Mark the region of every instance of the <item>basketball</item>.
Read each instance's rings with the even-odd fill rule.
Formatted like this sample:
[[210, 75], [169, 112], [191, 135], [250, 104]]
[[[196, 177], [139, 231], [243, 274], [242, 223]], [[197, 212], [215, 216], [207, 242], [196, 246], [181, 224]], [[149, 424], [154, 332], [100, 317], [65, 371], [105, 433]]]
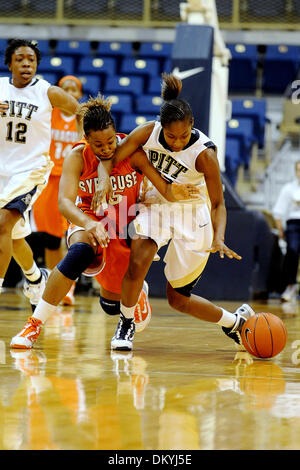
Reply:
[[242, 341], [244, 346], [249, 353], [258, 358], [270, 358], [279, 354], [285, 347], [287, 336], [287, 331], [285, 325], [279, 317], [271, 313], [258, 313], [248, 319], [242, 327], [241, 334]]

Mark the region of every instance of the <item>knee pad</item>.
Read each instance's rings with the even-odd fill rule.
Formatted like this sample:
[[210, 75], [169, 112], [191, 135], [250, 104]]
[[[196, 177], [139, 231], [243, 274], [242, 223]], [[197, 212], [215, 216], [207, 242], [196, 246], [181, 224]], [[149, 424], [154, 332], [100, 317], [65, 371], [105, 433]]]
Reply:
[[201, 275], [194, 280], [190, 283], [184, 286], [178, 288], [174, 288], [175, 291], [182, 295], [186, 297], [190, 297], [191, 295], [192, 290], [200, 279]]
[[119, 315], [120, 313], [120, 301], [110, 300], [105, 298], [100, 295], [99, 301], [101, 306], [105, 313], [106, 313], [110, 315]]
[[95, 256], [94, 250], [89, 244], [80, 242], [74, 244], [70, 247], [66, 256], [57, 266], [58, 269], [63, 275], [72, 280], [76, 280], [82, 273], [90, 264], [93, 260]]

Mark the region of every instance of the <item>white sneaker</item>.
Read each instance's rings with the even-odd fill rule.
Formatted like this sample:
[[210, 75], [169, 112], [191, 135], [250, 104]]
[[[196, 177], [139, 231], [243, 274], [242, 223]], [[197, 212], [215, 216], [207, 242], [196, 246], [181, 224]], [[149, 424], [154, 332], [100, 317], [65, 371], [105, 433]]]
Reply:
[[240, 333], [243, 325], [250, 317], [255, 315], [255, 313], [251, 307], [247, 304], [243, 304], [234, 312], [237, 317], [235, 324], [230, 328], [222, 327], [222, 329], [226, 335], [235, 341], [237, 349], [241, 351], [245, 351], [245, 347], [243, 345]]
[[128, 351], [132, 350], [133, 346], [133, 342], [135, 330], [135, 324], [134, 319], [127, 319], [121, 312], [119, 322], [117, 328], [113, 337], [111, 341], [111, 350], [119, 350]]
[[298, 295], [298, 285], [296, 284], [292, 284], [294, 285], [288, 285], [285, 290], [282, 294], [281, 296], [281, 300], [288, 302], [296, 301], [297, 293]]
[[42, 277], [40, 282], [37, 284], [32, 283], [27, 279], [26, 278], [24, 282], [23, 289], [24, 295], [28, 298], [29, 298], [31, 305], [36, 306], [41, 298], [45, 288], [46, 284], [47, 281], [50, 274], [50, 270], [44, 268], [40, 268], [41, 273]]

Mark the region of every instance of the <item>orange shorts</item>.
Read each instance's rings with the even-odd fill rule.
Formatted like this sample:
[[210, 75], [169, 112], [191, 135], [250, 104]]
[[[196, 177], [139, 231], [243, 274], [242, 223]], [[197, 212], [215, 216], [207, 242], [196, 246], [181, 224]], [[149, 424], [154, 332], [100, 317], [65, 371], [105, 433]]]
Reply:
[[33, 206], [32, 213], [37, 232], [45, 232], [59, 238], [63, 238], [68, 227], [68, 223], [64, 216], [60, 213], [58, 203], [58, 197], [60, 176], [50, 175], [49, 180], [47, 185]]
[[95, 277], [99, 284], [106, 290], [114, 293], [121, 294], [122, 281], [128, 267], [130, 254], [130, 249], [127, 245], [125, 239], [111, 239], [106, 250], [106, 263], [104, 269]]
[[[100, 285], [106, 290], [117, 294], [121, 294], [122, 280], [127, 270], [129, 262], [130, 253], [130, 249], [127, 245], [125, 239], [111, 238], [107, 248], [103, 249], [106, 251], [102, 257], [106, 264], [99, 274], [94, 276]], [[83, 230], [83, 228], [70, 224], [67, 235], [67, 242], [68, 244], [70, 236], [77, 231]], [[95, 215], [95, 214], [88, 210], [84, 210], [85, 213], [95, 220], [100, 220]], [[97, 257], [101, 258], [100, 253], [102, 249], [98, 245], [97, 253]]]

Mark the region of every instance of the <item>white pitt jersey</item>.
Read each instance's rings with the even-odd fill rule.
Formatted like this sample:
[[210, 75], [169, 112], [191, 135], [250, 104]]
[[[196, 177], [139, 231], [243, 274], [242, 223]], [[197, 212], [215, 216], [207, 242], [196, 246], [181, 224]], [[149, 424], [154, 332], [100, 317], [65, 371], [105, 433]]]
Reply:
[[35, 78], [24, 88], [18, 88], [13, 85], [10, 77], [4, 77], [0, 79], [0, 100], [8, 102], [9, 108], [7, 111], [0, 113], [0, 137], [1, 141], [0, 154], [0, 175], [10, 176], [10, 175], [39, 168], [45, 165], [49, 158], [48, 154], [51, 140], [51, 120], [52, 106], [47, 94], [48, 89], [51, 85], [47, 81]]
[[201, 152], [210, 147], [216, 148], [215, 144], [203, 133], [199, 130], [195, 128], [192, 129], [190, 141], [182, 151], [175, 152], [170, 149], [164, 138], [163, 130], [160, 122], [156, 121], [152, 132], [148, 140], [143, 146], [143, 150], [145, 151], [150, 162], [160, 173], [167, 181], [186, 184], [188, 183], [203, 186], [205, 185], [205, 179], [203, 173], [198, 172], [195, 166], [197, 157]]

